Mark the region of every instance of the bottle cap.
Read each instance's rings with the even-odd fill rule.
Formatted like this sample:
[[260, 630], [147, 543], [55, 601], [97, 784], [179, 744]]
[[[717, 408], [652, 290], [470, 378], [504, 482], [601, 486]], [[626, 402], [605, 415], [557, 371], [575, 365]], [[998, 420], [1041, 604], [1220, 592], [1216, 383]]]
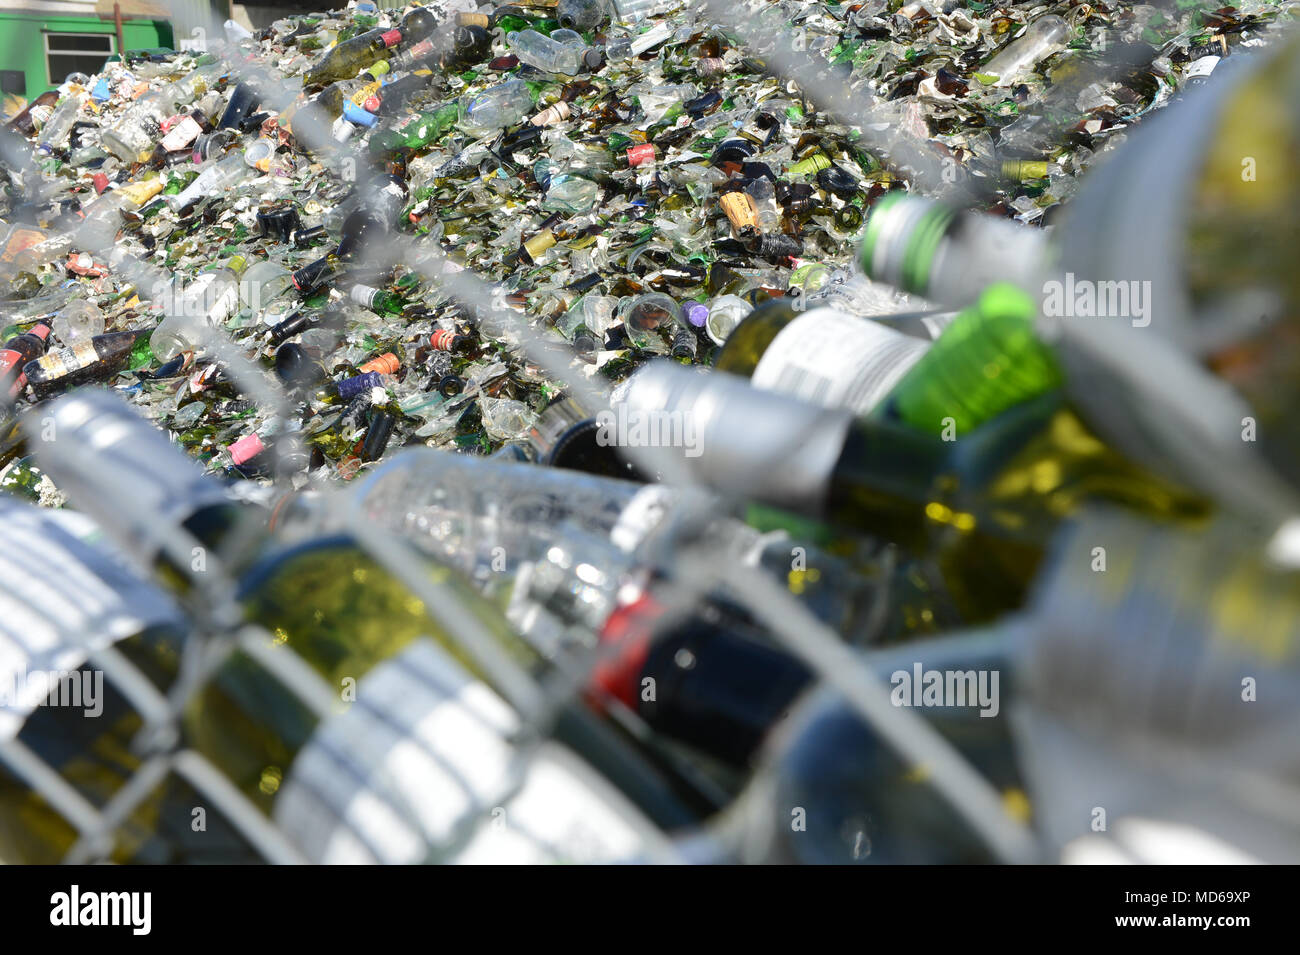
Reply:
[[256, 220], [260, 236], [287, 244], [301, 225], [298, 209], [291, 199], [283, 199], [263, 203], [256, 216]]
[[381, 374], [394, 374], [400, 367], [400, 361], [394, 353], [386, 353], [370, 360], [359, 367], [359, 371], [363, 373], [374, 372]]
[[265, 448], [261, 439], [255, 432], [233, 442], [227, 449], [234, 465], [239, 466], [261, 453]]
[[383, 383], [380, 374], [376, 372], [367, 372], [343, 380], [337, 383], [337, 391], [340, 398], [345, 401], [350, 401], [362, 393], [374, 388], [383, 388]]
[[266, 173], [270, 167], [270, 161], [276, 147], [270, 140], [259, 138], [245, 149], [243, 156], [245, 163], [250, 167]]
[[626, 152], [628, 165], [634, 167], [654, 162], [656, 155], [654, 145], [649, 143], [628, 147]]
[[377, 121], [375, 114], [368, 111], [350, 100], [344, 102], [343, 116], [348, 122], [365, 127], [374, 126]]
[[696, 302], [690, 302], [684, 308], [684, 313], [687, 320], [693, 327], [703, 327], [709, 315], [709, 309], [706, 305]]

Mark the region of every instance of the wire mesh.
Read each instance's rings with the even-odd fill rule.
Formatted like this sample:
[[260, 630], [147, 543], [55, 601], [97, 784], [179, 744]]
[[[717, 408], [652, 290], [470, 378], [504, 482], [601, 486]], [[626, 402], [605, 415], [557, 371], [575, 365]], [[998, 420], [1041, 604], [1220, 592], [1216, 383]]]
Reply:
[[[103, 650], [90, 659], [145, 715], [147, 726], [137, 743], [147, 756], [128, 782], [102, 809], [94, 809], [35, 754], [14, 739], [0, 743], [0, 760], [64, 816], [80, 834], [65, 862], [103, 861], [111, 855], [115, 828], [139, 806], [164, 774], [177, 772], [217, 807], [268, 862], [302, 862], [304, 854], [200, 754], [178, 746], [183, 714], [205, 681], [237, 646], [257, 659], [288, 692], [324, 718], [336, 694], [309, 669], [284, 653], [267, 651], [272, 636], [240, 622], [233, 579], [216, 565], [204, 578], [213, 615], [206, 630], [190, 634], [183, 677], [165, 698], [123, 657]], [[1005, 813], [991, 785], [919, 716], [889, 704], [883, 682], [831, 629], [752, 570], [720, 558], [705, 535], [682, 532], [683, 526], [703, 526], [717, 509], [732, 504], [697, 486], [672, 449], [647, 446], [626, 449], [647, 472], [662, 474], [664, 484], [699, 496], [673, 516], [682, 542], [668, 592], [671, 607], [654, 626], [656, 633], [678, 621], [712, 588], [725, 584], [742, 594], [776, 639], [846, 697], [863, 719], [910, 761], [929, 768], [937, 790], [1004, 861], [1027, 862], [1040, 857], [1032, 833]], [[420, 572], [425, 558], [399, 535], [384, 534], [352, 500], [342, 495], [334, 505], [340, 522], [371, 555], [416, 595], [440, 625], [452, 632], [522, 719], [512, 776], [518, 786], [558, 713], [587, 682], [591, 670], [616, 647], [566, 659], [566, 678], [543, 683], [505, 656], [456, 595]], [[611, 408], [611, 394], [563, 362], [523, 313], [503, 304], [508, 291], [458, 267], [430, 243], [395, 232], [372, 248], [373, 264], [405, 263], [477, 320], [486, 315], [509, 326], [528, 358], [571, 389], [593, 413]], [[756, 8], [705, 0], [696, 8], [746, 40], [762, 40], [769, 62], [826, 111], [861, 129], [866, 141], [911, 175], [914, 186], [938, 188], [944, 183], [938, 157], [898, 133], [886, 115], [861, 102], [848, 87], [829, 84], [812, 61], [775, 45], [776, 36], [763, 36], [749, 15]], [[282, 389], [220, 330], [195, 324], [200, 346], [227, 368], [241, 390], [282, 419], [289, 417], [289, 403]], [[157, 295], [168, 278], [150, 264], [118, 254], [114, 268], [135, 274], [138, 291]], [[233, 79], [275, 83], [277, 78], [231, 54], [228, 64]], [[183, 564], [196, 543], [192, 538], [170, 536], [154, 543]], [[478, 805], [464, 816], [452, 843], [463, 842], [467, 831], [484, 824], [493, 805]], [[335, 163], [363, 158], [344, 143], [312, 144]], [[654, 732], [625, 709], [617, 715], [652, 745]], [[31, 181], [41, 181], [26, 157], [5, 157], [32, 172]], [[1146, 342], [1135, 337], [1133, 348], [1141, 351]], [[404, 805], [392, 804], [393, 811], [410, 814]], [[106, 256], [112, 247], [88, 250]], [[130, 493], [116, 495], [130, 507]]]

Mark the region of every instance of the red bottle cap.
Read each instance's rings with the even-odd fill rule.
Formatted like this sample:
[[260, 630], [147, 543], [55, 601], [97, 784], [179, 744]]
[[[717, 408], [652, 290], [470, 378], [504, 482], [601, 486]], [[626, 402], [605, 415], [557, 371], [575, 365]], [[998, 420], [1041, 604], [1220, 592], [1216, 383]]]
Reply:
[[662, 614], [663, 608], [646, 594], [636, 600], [613, 611], [600, 632], [601, 644], [612, 645], [613, 655], [602, 658], [593, 668], [590, 682], [592, 687], [604, 691], [635, 710], [639, 694], [640, 678], [649, 654], [650, 638], [655, 622]]
[[455, 332], [448, 330], [437, 330], [431, 336], [431, 346], [435, 349], [445, 351], [450, 351], [454, 345], [454, 339], [457, 337]]
[[655, 160], [655, 148], [653, 144], [646, 143], [634, 146], [628, 147], [627, 151], [627, 155], [629, 166], [638, 166]]
[[399, 43], [402, 38], [399, 30], [394, 29], [381, 34], [381, 38], [387, 47], [392, 47]]

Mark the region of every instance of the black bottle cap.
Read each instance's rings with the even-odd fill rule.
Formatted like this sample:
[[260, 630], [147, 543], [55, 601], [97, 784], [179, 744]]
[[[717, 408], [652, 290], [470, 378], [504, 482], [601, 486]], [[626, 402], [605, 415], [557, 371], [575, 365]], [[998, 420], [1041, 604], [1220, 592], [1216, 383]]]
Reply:
[[716, 166], [726, 162], [742, 163], [753, 156], [756, 150], [753, 144], [744, 139], [735, 138], [722, 141], [716, 148], [711, 158], [711, 163]]
[[287, 244], [301, 225], [299, 214], [296, 206], [292, 200], [285, 199], [263, 203], [256, 216], [256, 220], [260, 236]]
[[837, 165], [832, 165], [818, 172], [817, 177], [818, 184], [824, 189], [841, 198], [850, 198], [856, 195], [859, 189], [859, 183], [853, 175], [843, 168]]

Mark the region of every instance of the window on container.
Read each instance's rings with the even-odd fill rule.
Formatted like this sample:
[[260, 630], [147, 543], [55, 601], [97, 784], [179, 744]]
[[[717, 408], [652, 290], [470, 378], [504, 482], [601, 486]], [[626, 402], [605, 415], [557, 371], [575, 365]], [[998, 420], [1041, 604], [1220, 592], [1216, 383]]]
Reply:
[[48, 79], [51, 85], [59, 85], [72, 73], [96, 74], [102, 69], [108, 57], [115, 52], [114, 35], [107, 33], [44, 33]]

